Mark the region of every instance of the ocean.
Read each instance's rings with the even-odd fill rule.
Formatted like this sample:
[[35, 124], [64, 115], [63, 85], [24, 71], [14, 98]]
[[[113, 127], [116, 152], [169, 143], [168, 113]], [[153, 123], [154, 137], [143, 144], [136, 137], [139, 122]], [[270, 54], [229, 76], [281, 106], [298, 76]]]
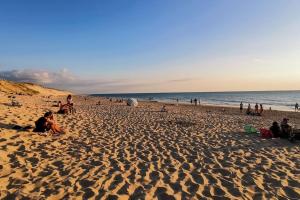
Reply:
[[279, 110], [290, 111], [294, 110], [294, 107], [296, 102], [300, 103], [300, 91], [252, 91], [250, 92], [195, 92], [173, 93], [133, 93], [111, 94], [92, 94], [92, 96], [98, 96], [112, 98], [136, 98], [139, 100], [146, 100], [162, 102], [169, 103], [176, 103], [178, 98], [179, 103], [190, 104], [191, 99], [196, 99], [200, 100], [201, 104], [208, 105], [227, 106], [238, 107], [242, 100], [245, 109], [249, 102], [253, 108], [256, 103], [263, 104], [265, 110], [271, 107], [273, 111], [274, 110]]

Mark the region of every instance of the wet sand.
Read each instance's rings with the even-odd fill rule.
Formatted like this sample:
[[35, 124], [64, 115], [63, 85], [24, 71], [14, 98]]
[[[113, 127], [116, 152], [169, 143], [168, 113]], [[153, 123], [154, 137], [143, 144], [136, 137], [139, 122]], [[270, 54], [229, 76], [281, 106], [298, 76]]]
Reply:
[[167, 199], [300, 199], [300, 141], [293, 144], [288, 141], [280, 139], [261, 139], [256, 134], [250, 135], [244, 133], [243, 128], [244, 124], [251, 124], [258, 128], [264, 127], [268, 128], [274, 120], [280, 121], [283, 117], [289, 117], [292, 124], [300, 125], [300, 113], [274, 111], [265, 113], [264, 117], [254, 117], [241, 114], [238, 109], [228, 108], [224, 111], [219, 107], [180, 105], [167, 105], [168, 113], [160, 113], [161, 103], [141, 102], [137, 108], [129, 107], [121, 103], [110, 102], [102, 97], [100, 106], [95, 104], [100, 98], [90, 97], [86, 100], [79, 96], [74, 98], [77, 113], [72, 115], [55, 115], [57, 122], [64, 127], [67, 133], [60, 136], [41, 136], [31, 131], [13, 130], [13, 125], [34, 125], [34, 121], [47, 110], [57, 111], [57, 107], [52, 107], [54, 100], [64, 100], [66, 97], [58, 97], [46, 98], [42, 97], [16, 96], [24, 105], [20, 108], [7, 106], [8, 98], [2, 94], [0, 100], [0, 197], [9, 199], [27, 197], [31, 199]]

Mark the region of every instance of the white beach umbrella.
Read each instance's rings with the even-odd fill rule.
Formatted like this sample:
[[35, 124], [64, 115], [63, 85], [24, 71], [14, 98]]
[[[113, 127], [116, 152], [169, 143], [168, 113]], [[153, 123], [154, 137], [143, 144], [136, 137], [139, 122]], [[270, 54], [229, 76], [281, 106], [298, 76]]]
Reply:
[[138, 104], [138, 103], [137, 99], [133, 98], [129, 98], [127, 101], [127, 105], [130, 106], [136, 107]]

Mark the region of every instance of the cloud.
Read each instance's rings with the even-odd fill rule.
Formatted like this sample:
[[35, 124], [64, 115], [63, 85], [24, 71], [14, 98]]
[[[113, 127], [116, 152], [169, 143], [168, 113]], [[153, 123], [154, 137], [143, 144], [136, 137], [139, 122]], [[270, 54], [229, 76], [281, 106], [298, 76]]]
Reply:
[[96, 79], [84, 79], [73, 74], [69, 70], [65, 69], [55, 72], [46, 70], [24, 69], [17, 69], [19, 70], [14, 70], [0, 71], [0, 78], [2, 79], [19, 82], [27, 82], [40, 84], [44, 86], [61, 89], [68, 90], [79, 93], [104, 93], [121, 92], [132, 91], [146, 85], [144, 83], [136, 82], [124, 79], [117, 79], [107, 80], [102, 78]]
[[13, 81], [20, 82], [28, 82], [40, 84], [44, 86], [49, 87], [71, 91], [77, 93], [85, 94], [90, 93], [110, 93], [143, 92], [167, 91], [171, 83], [173, 89], [180, 85], [196, 80], [191, 78], [171, 79], [164, 79], [143, 79], [142, 75], [140, 78], [128, 79], [122, 79], [106, 78], [100, 77], [96, 79], [85, 79], [81, 77], [75, 75], [67, 69], [63, 69], [58, 71], [41, 70], [31, 69], [16, 69], [14, 70], [0, 71], [0, 78]]
[[190, 78], [183, 78], [179, 79], [174, 79], [167, 81], [170, 82], [186, 82], [193, 81], [196, 79]]
[[76, 78], [70, 74], [66, 69], [64, 69], [58, 72], [51, 72], [43, 70], [34, 70], [26, 69], [28, 70], [22, 69], [24, 70], [16, 70], [0, 71], [0, 78], [19, 82], [30, 82], [42, 84], [49, 84], [57, 82], [67, 81], [68, 82], [72, 81]]

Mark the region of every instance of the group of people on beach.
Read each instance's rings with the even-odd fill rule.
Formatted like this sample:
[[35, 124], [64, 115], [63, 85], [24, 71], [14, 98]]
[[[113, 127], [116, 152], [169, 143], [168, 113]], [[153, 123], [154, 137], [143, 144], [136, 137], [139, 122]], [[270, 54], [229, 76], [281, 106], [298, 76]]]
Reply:
[[289, 124], [288, 121], [290, 120], [287, 118], [283, 118], [282, 122], [280, 123], [280, 127], [278, 122], [274, 121], [271, 127], [270, 126], [270, 130], [272, 133], [274, 138], [280, 137], [283, 138], [287, 138], [289, 137], [292, 130], [292, 128]]
[[272, 137], [276, 138], [281, 137], [279, 138], [284, 138], [288, 139], [292, 142], [297, 139], [299, 140], [300, 138], [300, 129], [294, 128], [293, 129], [291, 125], [289, 125], [289, 119], [284, 117], [279, 126], [278, 122], [274, 121], [272, 125], [269, 130], [271, 131], [272, 135]]
[[69, 95], [67, 97], [67, 102], [66, 104], [62, 104], [62, 103], [60, 100], [58, 103], [59, 111], [56, 113], [61, 114], [65, 114], [74, 113], [76, 112], [74, 106], [73, 102], [72, 97], [73, 96]]
[[[57, 124], [54, 119], [54, 116], [52, 111], [49, 111], [47, 112], [35, 122], [35, 128], [33, 131], [35, 132], [46, 133], [49, 131], [51, 131], [53, 135], [57, 135], [65, 133], [64, 132], [64, 130], [60, 127]], [[67, 114], [76, 112], [74, 106], [73, 102], [72, 97], [73, 96], [69, 95], [67, 97], [67, 103], [63, 105], [61, 101], [58, 102], [59, 111], [56, 113], [61, 114]]]
[[[264, 110], [263, 105], [261, 104], [257, 105], [259, 104], [257, 102], [254, 107], [254, 111], [252, 110], [251, 105], [249, 102], [247, 109], [246, 110], [246, 114], [248, 115], [257, 116], [261, 116]], [[243, 102], [241, 102], [240, 105], [240, 111], [242, 114], [244, 107]]]
[[[191, 99], [190, 102], [191, 104], [195, 103], [194, 104], [196, 107], [199, 103], [200, 106], [201, 101], [200, 103], [200, 98], [199, 101], [196, 97], [195, 99]], [[177, 98], [177, 102], [178, 104], [178, 100]]]

